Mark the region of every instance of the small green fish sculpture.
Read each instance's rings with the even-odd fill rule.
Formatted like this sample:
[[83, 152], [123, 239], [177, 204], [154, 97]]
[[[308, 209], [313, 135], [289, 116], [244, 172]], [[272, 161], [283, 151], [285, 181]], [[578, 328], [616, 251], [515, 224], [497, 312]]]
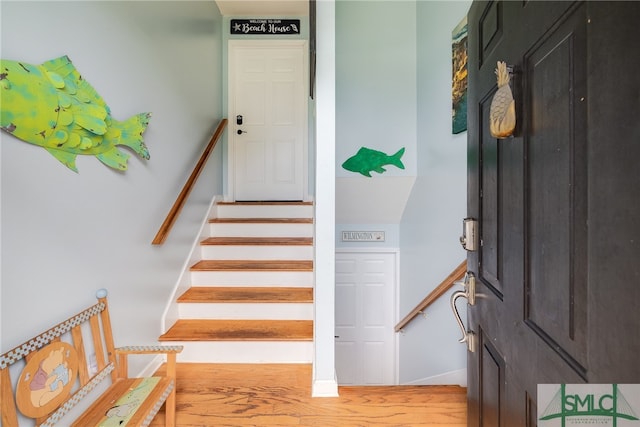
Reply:
[[127, 169], [128, 154], [121, 152], [116, 146], [127, 146], [142, 158], [149, 159], [149, 153], [142, 136], [149, 122], [150, 113], [140, 113], [121, 123], [111, 117], [110, 110], [103, 99], [87, 81], [83, 79], [67, 56], [45, 62], [38, 66], [10, 60], [0, 60], [0, 128], [22, 140], [42, 147], [70, 169], [77, 172], [76, 155], [94, 155], [107, 166], [122, 171]]
[[388, 165], [393, 165], [401, 169], [404, 169], [404, 165], [401, 160], [401, 158], [405, 151], [404, 147], [394, 154], [390, 156], [382, 152], [363, 147], [356, 154], [345, 161], [342, 165], [343, 168], [349, 171], [359, 173], [367, 177], [371, 177], [370, 171], [374, 171], [381, 174], [387, 170], [382, 167]]

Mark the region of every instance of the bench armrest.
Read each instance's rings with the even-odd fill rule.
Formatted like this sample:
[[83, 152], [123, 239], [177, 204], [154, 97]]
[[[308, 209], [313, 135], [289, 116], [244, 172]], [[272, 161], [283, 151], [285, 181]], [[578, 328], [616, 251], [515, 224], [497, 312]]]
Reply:
[[183, 349], [183, 345], [168, 346], [164, 346], [160, 345], [158, 346], [131, 346], [119, 347], [115, 349], [116, 354], [157, 354], [180, 353]]
[[176, 355], [183, 350], [183, 346], [180, 345], [168, 346], [157, 345], [159, 346], [128, 346], [116, 348], [115, 353], [117, 357], [117, 376], [120, 378], [128, 378], [128, 356], [134, 354], [166, 354], [167, 358], [166, 369], [166, 376], [176, 379]]

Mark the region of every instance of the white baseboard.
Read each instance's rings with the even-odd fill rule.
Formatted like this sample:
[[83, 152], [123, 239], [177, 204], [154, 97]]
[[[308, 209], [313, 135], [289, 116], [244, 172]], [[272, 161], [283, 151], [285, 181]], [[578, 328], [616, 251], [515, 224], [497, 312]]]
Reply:
[[336, 379], [332, 380], [313, 380], [312, 387], [312, 397], [338, 397], [338, 384]]
[[458, 370], [446, 372], [445, 373], [430, 377], [428, 377], [404, 383], [404, 385], [459, 385], [462, 387], [467, 387], [467, 368]]
[[142, 370], [142, 371], [135, 376], [140, 377], [149, 377], [154, 375], [155, 373], [161, 366], [165, 362], [165, 358], [161, 355], [156, 355]]
[[209, 219], [213, 217], [213, 213], [217, 202], [222, 196], [218, 195], [214, 195], [211, 200], [206, 214], [202, 216], [200, 229], [197, 236], [193, 240], [191, 249], [188, 256], [185, 260], [179, 276], [165, 307], [161, 320], [160, 331], [161, 334], [167, 331], [179, 318], [179, 311], [177, 302], [177, 298], [192, 285], [190, 266], [202, 259], [200, 249], [200, 241], [209, 236]]

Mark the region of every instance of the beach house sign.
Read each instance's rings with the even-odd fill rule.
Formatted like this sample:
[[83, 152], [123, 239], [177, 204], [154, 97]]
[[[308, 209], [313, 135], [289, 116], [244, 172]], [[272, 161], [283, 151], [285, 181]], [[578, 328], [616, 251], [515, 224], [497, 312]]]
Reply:
[[300, 19], [232, 19], [230, 25], [231, 25], [230, 32], [233, 35], [277, 35], [300, 34]]

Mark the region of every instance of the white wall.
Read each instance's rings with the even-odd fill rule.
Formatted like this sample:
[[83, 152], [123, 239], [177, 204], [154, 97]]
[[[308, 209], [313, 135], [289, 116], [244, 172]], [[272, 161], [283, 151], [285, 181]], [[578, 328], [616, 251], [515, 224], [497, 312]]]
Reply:
[[[418, 109], [417, 131], [418, 139], [417, 165], [418, 177], [413, 188], [400, 225], [401, 272], [400, 303], [400, 317], [402, 318], [450, 273], [466, 256], [459, 243], [462, 220], [466, 215], [466, 133], [451, 135], [451, 31], [466, 14], [470, 5], [469, 1], [419, 1], [417, 5]], [[456, 341], [462, 336], [449, 307], [450, 292], [427, 309], [426, 318], [419, 316], [408, 326], [400, 337], [400, 383], [458, 383], [466, 368], [466, 347]], [[463, 304], [460, 303], [462, 315], [465, 316]]]
[[404, 146], [406, 150], [402, 158], [405, 170], [390, 166], [384, 174], [372, 173], [373, 178], [416, 175], [416, 1], [357, 1], [341, 0], [336, 3], [336, 173], [337, 177], [355, 177], [372, 180], [341, 168], [341, 164], [364, 146], [392, 155]]
[[[336, 245], [341, 248], [382, 247], [400, 247], [399, 319], [403, 317], [452, 271], [466, 256], [458, 242], [461, 224], [466, 212], [466, 134], [451, 135], [451, 32], [467, 12], [471, 1], [361, 1], [339, 0], [336, 5]], [[417, 318], [400, 336], [399, 379], [401, 383], [463, 383], [466, 358], [464, 346], [458, 343], [459, 331], [450, 309], [447, 295], [430, 308], [427, 319]], [[393, 154], [401, 147], [405, 147], [404, 170], [389, 166], [384, 174], [372, 173], [372, 179], [342, 169], [342, 163], [362, 146]], [[339, 233], [344, 230], [389, 232], [389, 241], [382, 243], [341, 243]]]
[[[417, 94], [416, 87], [416, 1], [359, 1], [341, 0], [336, 3], [336, 219], [339, 223], [399, 223], [401, 216], [416, 175], [417, 140], [416, 135]], [[405, 152], [401, 159], [406, 169], [400, 169], [393, 165], [385, 166], [386, 171], [382, 174], [373, 171], [370, 178], [342, 168], [343, 162], [356, 154], [362, 146], [392, 155], [404, 147]]]
[[[2, 57], [35, 64], [67, 54], [85, 79], [103, 96], [116, 119], [124, 119], [135, 113], [150, 111], [154, 114], [144, 137], [152, 156], [148, 162], [132, 156], [126, 173], [116, 173], [88, 155], [77, 159], [78, 174], [67, 169], [42, 148], [21, 141], [5, 133], [0, 133], [2, 194], [1, 351], [8, 350], [33, 335], [93, 303], [96, 289], [108, 287], [116, 345], [151, 344], [158, 339], [162, 312], [188, 254], [213, 195], [222, 193], [220, 149], [216, 149], [165, 245], [155, 248], [150, 243], [222, 116], [221, 101], [221, 15], [213, 2], [187, 1], [22, 2], [2, 1]], [[141, 361], [130, 365], [133, 373], [148, 361]]]

